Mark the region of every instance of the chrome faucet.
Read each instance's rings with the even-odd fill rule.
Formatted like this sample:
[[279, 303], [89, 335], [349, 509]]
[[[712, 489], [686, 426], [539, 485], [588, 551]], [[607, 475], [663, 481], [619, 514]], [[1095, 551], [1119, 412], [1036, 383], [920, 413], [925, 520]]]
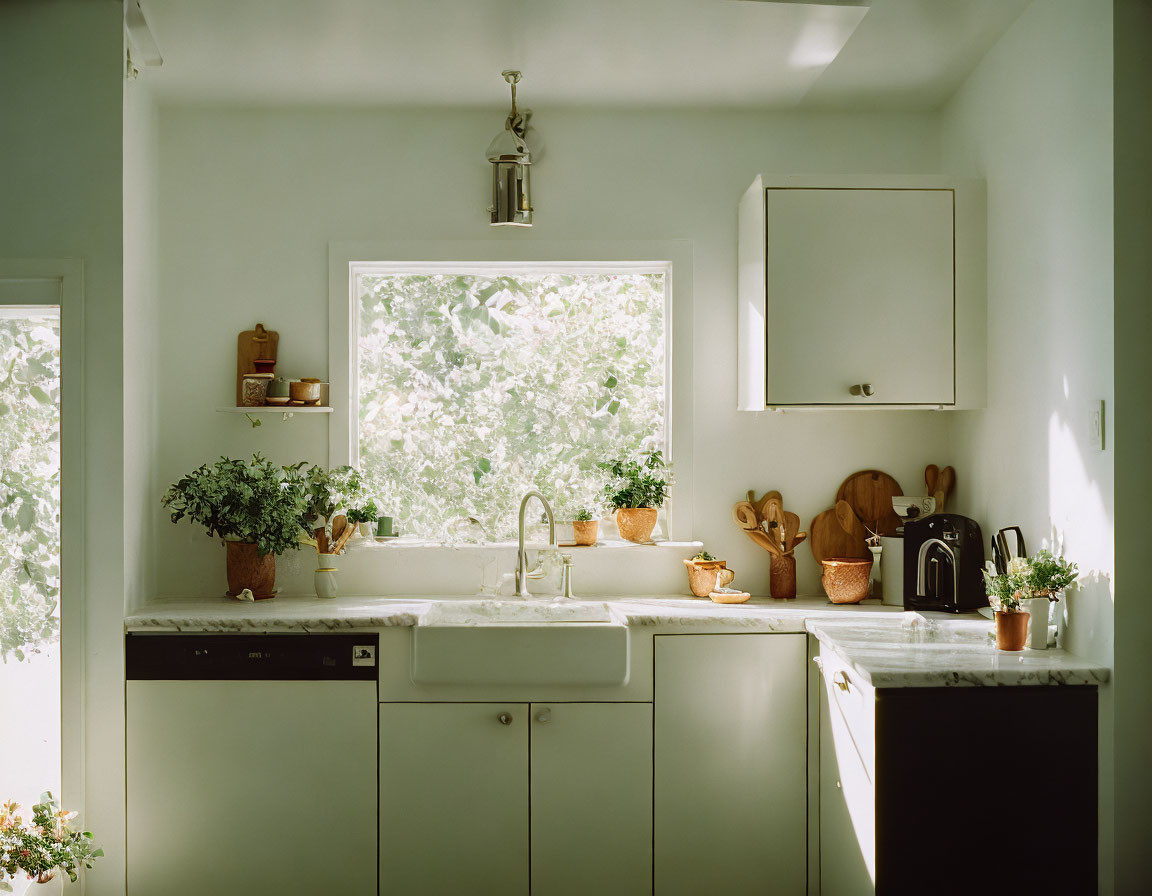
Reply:
[[527, 580], [544, 578], [539, 557], [535, 566], [529, 571], [524, 541], [524, 529], [526, 506], [532, 497], [538, 498], [545, 511], [549, 525], [549, 543], [550, 547], [556, 547], [555, 525], [553, 512], [548, 502], [541, 493], [535, 490], [529, 490], [523, 498], [519, 510], [517, 567], [515, 577], [515, 586], [518, 597], [526, 599], [532, 597], [527, 588]]
[[[916, 595], [922, 598], [927, 596], [925, 592], [926, 555], [929, 547], [933, 544], [939, 545], [943, 550], [951, 566], [953, 583], [952, 600], [956, 602], [959, 596], [958, 569], [957, 557], [954, 549], [940, 538], [931, 538], [924, 541], [919, 550], [917, 561]], [[941, 600], [938, 577], [937, 576], [936, 595], [937, 600]]]

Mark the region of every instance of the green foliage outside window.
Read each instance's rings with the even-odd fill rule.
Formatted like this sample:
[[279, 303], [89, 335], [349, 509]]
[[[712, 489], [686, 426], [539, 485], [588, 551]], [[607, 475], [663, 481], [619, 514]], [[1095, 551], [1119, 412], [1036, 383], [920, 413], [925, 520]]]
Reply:
[[603, 459], [659, 451], [665, 439], [664, 313], [665, 273], [584, 273], [536, 272], [506, 276], [490, 274], [358, 274], [359, 463], [380, 512], [403, 520], [407, 530], [428, 538], [450, 541], [453, 522], [475, 516], [496, 539], [514, 537], [519, 500], [528, 488], [537, 487], [553, 502], [558, 519], [573, 519], [581, 507], [594, 507], [602, 497], [604, 475], [596, 466]]
[[51, 316], [0, 317], [0, 660], [22, 659], [59, 639], [58, 607], [60, 588], [60, 354], [59, 320]]

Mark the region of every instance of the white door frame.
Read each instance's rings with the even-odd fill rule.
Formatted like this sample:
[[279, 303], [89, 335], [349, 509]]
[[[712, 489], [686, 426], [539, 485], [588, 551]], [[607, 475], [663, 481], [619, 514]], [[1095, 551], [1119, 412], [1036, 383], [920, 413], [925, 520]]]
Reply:
[[43, 289], [30, 290], [28, 300], [19, 302], [24, 306], [58, 304], [60, 308], [61, 352], [61, 582], [60, 606], [61, 628], [61, 805], [84, 813], [84, 770], [84, 651], [85, 537], [83, 337], [84, 307], [84, 265], [80, 259], [0, 259], [0, 281], [56, 281], [59, 285], [57, 302], [45, 298]]

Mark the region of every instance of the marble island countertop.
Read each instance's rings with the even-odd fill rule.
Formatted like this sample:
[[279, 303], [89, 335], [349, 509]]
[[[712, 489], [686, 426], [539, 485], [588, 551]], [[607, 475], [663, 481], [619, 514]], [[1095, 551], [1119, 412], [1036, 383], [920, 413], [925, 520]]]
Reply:
[[124, 619], [126, 630], [158, 632], [329, 632], [347, 629], [405, 627], [430, 624], [477, 625], [500, 623], [601, 621], [660, 631], [810, 633], [845, 661], [865, 681], [878, 688], [1031, 685], [1099, 685], [1108, 681], [1110, 670], [1061, 650], [1002, 652], [991, 641], [992, 622], [977, 616], [911, 613], [870, 600], [855, 606], [836, 606], [820, 596], [787, 601], [759, 597], [741, 605], [723, 605], [684, 596], [653, 595], [591, 598], [567, 602], [538, 598], [526, 603], [512, 598], [445, 597], [344, 597], [324, 601], [309, 597], [282, 597], [258, 603], [222, 598], [156, 600]]

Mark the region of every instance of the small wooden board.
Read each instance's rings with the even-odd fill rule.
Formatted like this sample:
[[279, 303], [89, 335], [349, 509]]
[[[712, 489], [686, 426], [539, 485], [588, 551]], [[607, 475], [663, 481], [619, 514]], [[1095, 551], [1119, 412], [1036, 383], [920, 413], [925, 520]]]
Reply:
[[862, 523], [870, 530], [884, 536], [894, 536], [901, 522], [892, 505], [892, 498], [904, 495], [895, 478], [879, 470], [863, 470], [848, 477], [841, 485], [836, 494], [836, 501], [846, 500]]
[[834, 509], [829, 509], [817, 515], [811, 522], [809, 540], [813, 555], [818, 563], [828, 558], [869, 559], [871, 555], [865, 544], [845, 531], [837, 517]]
[[236, 407], [242, 406], [242, 382], [244, 375], [255, 372], [254, 358], [277, 360], [279, 332], [267, 330], [259, 322], [254, 330], [243, 331], [238, 335], [237, 354]]

